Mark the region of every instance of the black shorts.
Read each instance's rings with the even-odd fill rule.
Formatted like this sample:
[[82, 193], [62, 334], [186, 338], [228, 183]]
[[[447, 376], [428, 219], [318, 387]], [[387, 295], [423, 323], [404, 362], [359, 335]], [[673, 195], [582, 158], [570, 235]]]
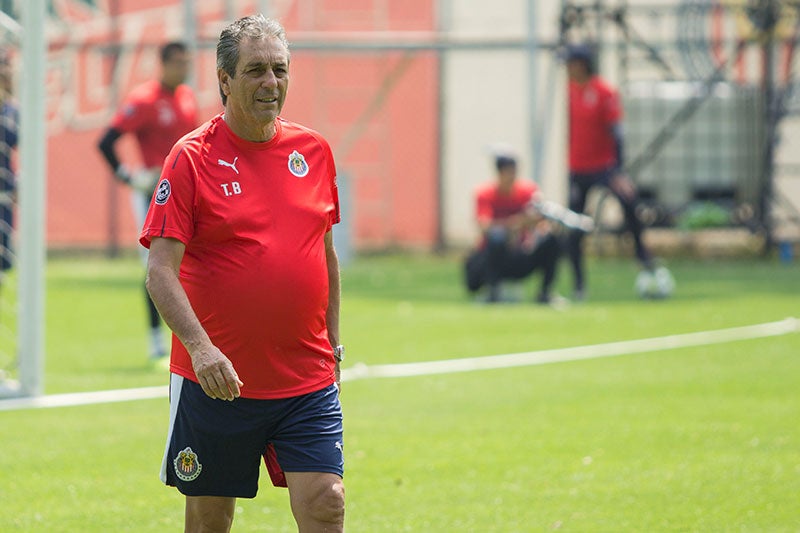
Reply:
[[161, 473], [162, 481], [189, 496], [215, 496], [253, 498], [257, 492], [261, 458], [266, 463], [274, 484], [284, 486], [281, 472], [322, 472], [343, 475], [343, 420], [337, 385], [332, 385], [319, 391], [297, 397], [275, 400], [238, 398], [231, 402], [209, 398], [197, 383], [173, 374], [170, 386], [170, 427]]

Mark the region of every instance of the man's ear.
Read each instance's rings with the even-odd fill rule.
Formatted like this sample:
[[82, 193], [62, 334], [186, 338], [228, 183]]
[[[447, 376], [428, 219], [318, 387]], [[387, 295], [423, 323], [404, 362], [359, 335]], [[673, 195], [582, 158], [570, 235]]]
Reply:
[[217, 68], [217, 74], [220, 90], [225, 96], [230, 95], [230, 85], [229, 81], [231, 76], [222, 68]]

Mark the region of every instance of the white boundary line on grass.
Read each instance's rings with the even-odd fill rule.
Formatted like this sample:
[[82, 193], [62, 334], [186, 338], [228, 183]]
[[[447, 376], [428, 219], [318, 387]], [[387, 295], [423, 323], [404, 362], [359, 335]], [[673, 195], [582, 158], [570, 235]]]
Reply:
[[456, 359], [416, 363], [367, 366], [359, 365], [344, 370], [342, 377], [350, 379], [404, 377], [508, 368], [624, 355], [722, 343], [782, 335], [800, 331], [800, 320], [792, 317], [784, 320], [747, 326], [699, 332], [575, 347], [472, 358]]
[[[500, 355], [426, 362], [368, 366], [360, 363], [342, 371], [342, 381], [352, 381], [361, 379], [409, 377], [537, 365], [651, 352], [784, 335], [800, 331], [800, 320], [791, 317], [780, 321], [723, 329], [601, 344]], [[37, 397], [0, 400], [0, 411], [34, 408], [49, 408], [161, 398], [168, 396], [168, 386], [150, 387], [52, 395]]]

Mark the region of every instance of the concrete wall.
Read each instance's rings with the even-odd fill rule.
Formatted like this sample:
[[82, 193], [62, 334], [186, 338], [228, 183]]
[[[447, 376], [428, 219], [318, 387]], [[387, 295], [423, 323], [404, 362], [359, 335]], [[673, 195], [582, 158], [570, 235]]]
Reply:
[[[443, 171], [444, 234], [449, 245], [463, 245], [472, 243], [476, 237], [473, 190], [481, 183], [495, 178], [489, 148], [492, 144], [501, 143], [512, 147], [520, 156], [520, 175], [533, 177], [531, 117], [534, 91], [538, 96], [539, 110], [544, 112], [551, 126], [544, 133], [546, 143], [541, 164], [541, 183], [547, 196], [560, 201], [564, 200], [564, 89], [563, 70], [551, 52], [541, 50], [535, 56], [537, 86], [532, 89], [529, 85], [530, 56], [526, 50], [448, 51], [443, 57], [443, 89], [446, 96], [442, 113], [444, 143], [442, 151]], [[442, 14], [447, 36], [459, 40], [523, 40], [528, 37], [528, 0], [501, 0], [493, 2], [467, 0], [450, 2]], [[538, 2], [532, 2], [535, 10], [536, 36], [540, 41], [553, 41], [557, 38], [558, 2]], [[553, 100], [544, 99], [552, 90]]]

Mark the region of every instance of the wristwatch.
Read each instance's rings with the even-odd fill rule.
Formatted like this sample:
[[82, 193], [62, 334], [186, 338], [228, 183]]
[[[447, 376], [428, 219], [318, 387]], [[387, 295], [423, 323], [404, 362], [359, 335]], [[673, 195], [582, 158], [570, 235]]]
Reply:
[[333, 354], [337, 362], [339, 362], [343, 361], [345, 352], [345, 349], [343, 345], [338, 345], [333, 348]]

